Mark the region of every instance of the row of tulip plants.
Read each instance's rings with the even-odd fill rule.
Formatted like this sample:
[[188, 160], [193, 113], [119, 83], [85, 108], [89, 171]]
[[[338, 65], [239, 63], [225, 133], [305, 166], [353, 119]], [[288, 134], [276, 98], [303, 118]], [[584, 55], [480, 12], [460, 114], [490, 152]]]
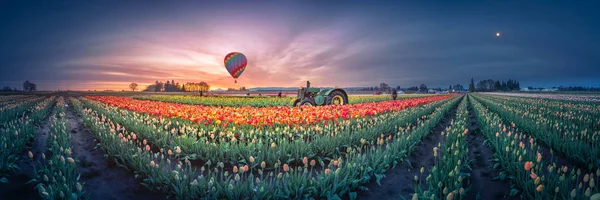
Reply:
[[0, 107], [0, 124], [5, 123], [21, 116], [26, 112], [33, 106], [45, 99], [44, 97], [35, 97], [31, 98], [27, 98], [20, 101], [11, 102], [8, 104], [2, 107]]
[[468, 124], [469, 123], [467, 105], [467, 98], [465, 95], [458, 107], [455, 118], [447, 128], [441, 133], [443, 137], [443, 142], [438, 144], [438, 146], [433, 148], [434, 159], [434, 165], [430, 170], [425, 179], [426, 190], [421, 189], [423, 174], [424, 170], [421, 170], [420, 177], [415, 176], [416, 188], [417, 193], [413, 194], [413, 199], [461, 199], [465, 198], [469, 187], [465, 180], [470, 177], [470, 173], [468, 147], [466, 136], [469, 133]]
[[549, 121], [560, 124], [556, 128], [565, 129], [570, 129], [580, 131], [588, 130], [589, 132], [600, 131], [600, 104], [596, 105], [590, 105], [590, 103], [584, 103], [580, 102], [539, 99], [531, 99], [516, 97], [488, 96], [492, 99], [501, 101], [512, 106], [523, 105], [525, 108], [533, 113], [538, 114], [538, 117], [547, 119]]
[[230, 106], [234, 107], [241, 106], [264, 107], [271, 106], [290, 106], [296, 98], [290, 97], [212, 97], [190, 96], [157, 95], [142, 95], [140, 96], [134, 96], [135, 99], [143, 100], [147, 100], [167, 102], [176, 103], [196, 105], [213, 106]]
[[81, 102], [87, 107], [101, 114], [101, 120], [108, 118], [145, 139], [147, 143], [160, 150], [178, 148], [183, 149], [176, 155], [183, 159], [221, 161], [232, 164], [248, 162], [246, 158], [250, 155], [258, 156], [263, 161], [272, 163], [278, 160], [284, 160], [288, 162], [301, 162], [297, 158], [307, 157], [319, 160], [330, 160], [333, 155], [339, 154], [341, 149], [360, 145], [373, 138], [377, 137], [378, 133], [362, 132], [360, 130], [370, 128], [379, 130], [385, 133], [391, 132], [399, 127], [376, 127], [364, 126], [364, 124], [371, 124], [378, 120], [390, 120], [404, 127], [415, 121], [419, 118], [430, 114], [439, 106], [450, 100], [445, 100], [415, 107], [408, 108], [402, 112], [397, 112], [393, 114], [343, 120], [327, 124], [318, 124], [314, 126], [305, 128], [301, 127], [273, 127], [261, 130], [247, 129], [224, 129], [220, 127], [207, 127], [184, 120], [164, 118], [157, 119], [149, 115], [109, 106], [83, 98]]
[[536, 98], [552, 100], [563, 101], [568, 101], [570, 102], [575, 101], [594, 104], [598, 105], [600, 101], [600, 96], [592, 93], [551, 93], [515, 93], [500, 92], [496, 93], [486, 93], [489, 94], [508, 96], [522, 97], [531, 98]]
[[492, 148], [494, 152], [494, 167], [502, 170], [497, 178], [511, 181], [513, 188], [510, 195], [520, 194], [523, 199], [588, 199], [593, 195], [599, 197], [597, 185], [600, 178], [600, 170], [594, 172], [586, 173], [572, 165], [567, 164], [559, 166], [557, 163], [557, 158], [552, 154], [543, 156], [543, 148], [534, 137], [522, 133], [520, 127], [514, 123], [507, 123], [497, 114], [480, 102], [481, 98], [473, 98], [472, 104], [482, 133], [486, 138], [486, 144]]
[[1, 108], [7, 105], [15, 103], [18, 103], [18, 101], [22, 101], [28, 99], [33, 98], [36, 96], [22, 95], [8, 95], [6, 96], [0, 96], [0, 108]]
[[0, 96], [0, 102], [12, 101], [13, 100], [20, 99], [28, 96], [26, 95], [7, 95], [5, 96]]
[[[245, 106], [257, 107], [280, 106], [291, 106], [296, 97], [211, 97], [189, 96], [159, 95], [141, 95], [133, 97], [136, 99], [143, 100], [161, 101], [166, 102], [197, 105], [212, 106], [230, 106], [234, 107]], [[375, 96], [349, 96], [347, 101], [351, 104], [370, 102], [375, 102], [391, 100], [391, 96], [387, 95], [377, 95]], [[407, 94], [405, 95], [398, 95], [399, 99], [433, 96], [428, 94]]]
[[259, 128], [265, 126], [271, 126], [285, 124], [289, 126], [297, 126], [301, 124], [307, 125], [322, 122], [328, 122], [340, 119], [362, 118], [366, 116], [371, 116], [387, 112], [399, 111], [406, 108], [424, 104], [452, 97], [456, 95], [440, 95], [440, 96], [406, 99], [393, 101], [375, 102], [371, 102], [356, 104], [329, 106], [291, 107], [272, 106], [266, 107], [223, 107], [179, 104], [173, 103], [153, 101], [137, 100], [132, 98], [109, 96], [88, 96], [86, 98], [98, 101], [109, 105], [134, 111], [146, 113], [161, 117], [176, 117], [189, 120], [200, 124], [209, 125], [216, 125], [224, 127], [235, 127], [239, 128], [244, 127]]
[[22, 115], [8, 122], [4, 122], [0, 128], [0, 181], [5, 183], [9, 181], [8, 177], [10, 173], [19, 170], [18, 162], [23, 159], [22, 152], [27, 149], [27, 144], [29, 144], [34, 137], [37, 122], [38, 123], [45, 118], [44, 117], [48, 115], [52, 106], [54, 105], [55, 97], [49, 97], [51, 98], [46, 98], [34, 105], [29, 107]]
[[[71, 134], [67, 129], [68, 120], [66, 119], [65, 108], [66, 102], [62, 96], [58, 98], [54, 113], [50, 118], [50, 136], [48, 140], [48, 155], [42, 152], [41, 159], [36, 166], [40, 167], [35, 169], [34, 179], [30, 182], [37, 183], [35, 187], [43, 199], [87, 199], [86, 193], [83, 189], [83, 185], [79, 180], [80, 175], [76, 173], [77, 165], [73, 155], [71, 143]], [[33, 159], [33, 154], [30, 150], [29, 157]]]
[[568, 155], [568, 159], [589, 170], [594, 170], [599, 168], [600, 164], [600, 132], [598, 131], [591, 133], [587, 130], [579, 130], [571, 127], [570, 123], [557, 120], [550, 120], [545, 116], [539, 113], [534, 109], [529, 109], [526, 104], [515, 105], [505, 101], [494, 99], [489, 96], [476, 96], [479, 101], [488, 107], [492, 111], [496, 113], [508, 122], [514, 122], [524, 132], [539, 140], [555, 151], [565, 156]]
[[[143, 139], [133, 132], [95, 111], [85, 107], [80, 100], [73, 99], [73, 106], [82, 117], [86, 126], [90, 129], [104, 150], [120, 165], [134, 171], [147, 187], [154, 190], [167, 193], [172, 197], [180, 199], [195, 199], [199, 198], [214, 199], [222, 198], [235, 199], [249, 198], [262, 199], [318, 198], [339, 199], [347, 194], [350, 199], [356, 198], [355, 190], [364, 189], [361, 185], [373, 180], [378, 181], [385, 176], [385, 172], [406, 157], [422, 137], [426, 136], [451, 108], [458, 104], [458, 97], [435, 108], [434, 112], [425, 118], [419, 118], [417, 123], [406, 128], [394, 128], [405, 124], [400, 124], [393, 118], [399, 113], [388, 113], [380, 115], [371, 120], [358, 122], [356, 126], [368, 127], [358, 131], [381, 135], [364, 142], [361, 146], [344, 148], [344, 153], [334, 157], [329, 161], [319, 161], [306, 157], [297, 159], [302, 160], [301, 164], [294, 164], [279, 160], [273, 163], [267, 163], [257, 156], [247, 155], [247, 163], [237, 163], [232, 167], [222, 162], [207, 161], [201, 166], [193, 166], [189, 160], [176, 161], [167, 151], [154, 152]], [[388, 127], [392, 131], [387, 137], [376, 127]], [[178, 147], [174, 149], [174, 154], [181, 153], [182, 149]]]

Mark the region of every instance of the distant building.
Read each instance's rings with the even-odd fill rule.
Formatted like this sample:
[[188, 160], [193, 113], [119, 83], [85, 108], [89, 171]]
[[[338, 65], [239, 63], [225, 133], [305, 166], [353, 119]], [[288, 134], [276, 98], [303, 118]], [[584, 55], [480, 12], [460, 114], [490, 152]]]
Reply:
[[428, 93], [435, 93], [440, 92], [438, 90], [430, 89], [429, 88]]
[[542, 91], [542, 88], [538, 88], [529, 87], [525, 88], [521, 88], [520, 92], [521, 91], [536, 92]]
[[25, 81], [23, 84], [23, 91], [36, 91], [36, 84], [32, 83], [28, 81]]

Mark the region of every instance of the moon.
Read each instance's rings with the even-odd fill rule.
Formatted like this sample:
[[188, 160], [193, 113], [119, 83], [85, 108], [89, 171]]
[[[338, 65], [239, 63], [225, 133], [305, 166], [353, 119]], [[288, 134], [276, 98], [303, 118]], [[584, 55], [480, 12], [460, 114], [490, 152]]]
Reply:
[[499, 37], [500, 35], [499, 31], [498, 33], [497, 31], [496, 36]]

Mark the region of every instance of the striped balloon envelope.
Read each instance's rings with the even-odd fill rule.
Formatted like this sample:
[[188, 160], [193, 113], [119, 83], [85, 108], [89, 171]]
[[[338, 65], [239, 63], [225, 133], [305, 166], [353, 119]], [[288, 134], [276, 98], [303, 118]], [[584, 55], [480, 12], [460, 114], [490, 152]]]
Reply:
[[[247, 60], [245, 55], [241, 53], [237, 52], [232, 52], [228, 54], [227, 54], [224, 59], [224, 63], [225, 67], [230, 74], [234, 79], [236, 79], [242, 74], [245, 69], [247, 64]], [[237, 79], [235, 82], [237, 83]]]

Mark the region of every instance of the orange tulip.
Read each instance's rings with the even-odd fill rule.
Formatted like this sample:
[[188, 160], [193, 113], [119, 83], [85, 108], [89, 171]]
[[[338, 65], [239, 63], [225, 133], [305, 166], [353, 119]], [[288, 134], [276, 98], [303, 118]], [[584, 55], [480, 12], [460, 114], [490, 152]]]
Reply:
[[544, 187], [542, 186], [544, 185], [539, 185], [536, 189], [536, 191], [541, 192], [542, 192]]
[[535, 180], [538, 176], [537, 176], [532, 170], [530, 175], [531, 179]]
[[527, 172], [528, 171], [532, 168], [532, 164], [534, 164], [530, 161], [529, 161], [525, 163], [524, 168]]
[[283, 168], [284, 172], [288, 172], [289, 170], [289, 166], [287, 163], [283, 165]]

